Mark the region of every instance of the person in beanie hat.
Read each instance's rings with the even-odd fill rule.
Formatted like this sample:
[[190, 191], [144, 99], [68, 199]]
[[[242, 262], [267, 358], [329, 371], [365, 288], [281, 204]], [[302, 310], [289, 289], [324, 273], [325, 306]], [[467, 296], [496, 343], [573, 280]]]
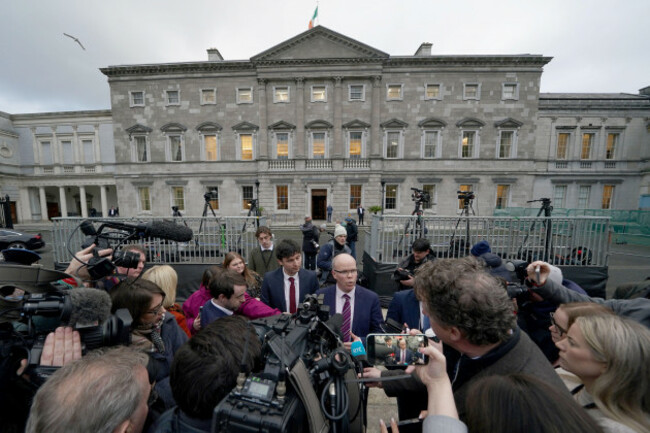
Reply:
[[485, 253], [491, 253], [491, 248], [488, 242], [484, 240], [482, 240], [474, 245], [471, 249], [470, 252], [473, 256], [478, 257]]
[[329, 283], [335, 284], [335, 280], [331, 277], [332, 259], [337, 255], [343, 253], [351, 254], [350, 248], [346, 245], [347, 233], [346, 228], [337, 223], [334, 233], [334, 238], [321, 247], [321, 249], [318, 255], [317, 262], [318, 267], [321, 271], [321, 283], [327, 282], [330, 277]]

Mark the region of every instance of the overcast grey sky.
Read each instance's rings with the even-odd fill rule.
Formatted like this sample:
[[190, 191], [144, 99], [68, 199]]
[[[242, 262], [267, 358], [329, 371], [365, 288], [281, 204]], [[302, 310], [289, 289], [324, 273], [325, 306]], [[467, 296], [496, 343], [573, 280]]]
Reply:
[[[109, 87], [99, 68], [112, 65], [202, 61], [207, 60], [206, 48], [216, 47], [227, 60], [246, 59], [304, 31], [316, 7], [316, 0], [210, 0], [110, 0], [6, 0], [1, 5], [0, 48], [0, 112], [19, 113], [110, 108]], [[385, 0], [320, 0], [317, 23], [392, 55], [412, 55], [423, 41], [433, 43], [433, 54], [541, 54], [554, 57], [542, 76], [542, 92], [580, 92], [637, 93], [640, 88], [650, 85], [650, 57], [647, 50], [650, 39], [650, 0], [536, 0], [404, 0], [400, 2]], [[64, 36], [63, 32], [76, 36], [85, 47], [85, 51], [71, 39]]]

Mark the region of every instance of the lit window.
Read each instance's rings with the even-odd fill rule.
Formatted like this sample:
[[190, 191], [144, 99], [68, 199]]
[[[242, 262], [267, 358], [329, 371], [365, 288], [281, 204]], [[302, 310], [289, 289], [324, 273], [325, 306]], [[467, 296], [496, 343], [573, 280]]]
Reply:
[[463, 131], [462, 135], [461, 148], [461, 158], [470, 158], [474, 157], [476, 131]]
[[478, 84], [465, 84], [464, 87], [463, 99], [472, 99], [476, 100], [480, 99], [480, 85]]
[[363, 85], [349, 85], [349, 100], [352, 101], [361, 101], [365, 100], [365, 86]]
[[587, 209], [588, 207], [590, 194], [591, 186], [587, 185], [580, 185], [579, 187], [578, 202], [578, 208], [581, 209]]
[[510, 185], [497, 185], [497, 194], [495, 208], [498, 209], [503, 209], [508, 207], [509, 195], [510, 189]]
[[277, 210], [289, 210], [288, 195], [288, 185], [276, 185], [276, 204]]
[[217, 161], [218, 157], [217, 136], [215, 135], [204, 135], [203, 137], [205, 157], [205, 161]]
[[312, 159], [325, 159], [325, 138], [326, 134], [323, 132], [313, 132], [312, 135]]
[[566, 197], [567, 187], [566, 185], [556, 185], [554, 188], [554, 198], [553, 202], [555, 208], [565, 208], [565, 201]]
[[358, 159], [362, 157], [362, 137], [363, 133], [360, 131], [349, 131], [349, 159]]
[[149, 187], [140, 187], [138, 190], [139, 201], [140, 211], [151, 211], [151, 204]]
[[148, 162], [149, 160], [148, 144], [145, 136], [136, 136], [132, 138], [134, 139], [135, 162]]
[[248, 103], [252, 103], [253, 101], [253, 89], [249, 87], [250, 88], [238, 88], [237, 91], [237, 103], [241, 104]]
[[[471, 184], [461, 184], [458, 189], [458, 191], [465, 192], [469, 192], [473, 191], [473, 185]], [[464, 200], [459, 198], [458, 203], [458, 209], [463, 211], [464, 207]]]
[[253, 136], [250, 134], [240, 134], [239, 136], [240, 140], [241, 160], [253, 160]]
[[205, 188], [207, 189], [205, 196], [205, 197], [208, 201], [210, 205], [214, 210], [218, 210], [219, 208], [219, 190], [218, 186], [209, 186]]
[[392, 210], [396, 209], [397, 199], [397, 193], [398, 185], [386, 185], [385, 200], [385, 209]]
[[350, 209], [357, 209], [357, 208], [361, 203], [361, 201], [362, 185], [350, 185], [349, 210]]
[[389, 131], [386, 135], [387, 139], [386, 148], [386, 158], [398, 158], [399, 154], [399, 145], [401, 132], [397, 131]]
[[326, 102], [327, 98], [327, 90], [326, 86], [322, 86], [321, 85], [317, 86], [312, 86], [311, 97], [311, 101], [314, 102]]
[[172, 206], [177, 206], [179, 211], [181, 211], [185, 210], [184, 193], [184, 187], [178, 187], [176, 186], [171, 188], [172, 190]]
[[439, 131], [425, 131], [424, 135], [423, 152], [423, 158], [435, 158], [436, 156], [439, 137]]
[[435, 192], [436, 192], [434, 184], [426, 184], [422, 186], [422, 190], [429, 195], [429, 201], [422, 204], [423, 209], [432, 209], [435, 199]]
[[84, 164], [95, 164], [94, 144], [93, 140], [82, 140], [82, 146], [84, 158]]
[[289, 133], [276, 133], [277, 159], [289, 159]]
[[591, 151], [593, 146], [595, 134], [591, 133], [584, 133], [582, 137], [581, 159], [586, 160], [591, 158]]
[[607, 138], [606, 149], [606, 159], [609, 160], [615, 159], [616, 153], [616, 149], [617, 149], [620, 137], [620, 134], [616, 133], [609, 133]]
[[167, 137], [169, 141], [170, 161], [177, 162], [183, 161], [183, 148], [182, 137], [179, 135], [171, 135]]
[[290, 101], [289, 92], [289, 88], [287, 87], [275, 87], [274, 90], [274, 103], [286, 103]]
[[388, 84], [387, 87], [387, 99], [390, 100], [401, 100], [402, 98], [402, 85], [400, 84]]
[[505, 83], [504, 85], [503, 83], [502, 94], [502, 99], [505, 100], [517, 100], [518, 98], [518, 84], [516, 83]]
[[175, 91], [167, 91], [167, 104], [170, 105], [177, 105], [181, 102], [180, 101], [179, 91], [173, 90]]
[[245, 210], [250, 210], [254, 196], [253, 195], [253, 186], [242, 186], [242, 190], [243, 208]]
[[499, 158], [511, 158], [512, 156], [515, 133], [514, 131], [500, 131], [499, 148]]
[[425, 99], [429, 100], [430, 99], [440, 99], [440, 84], [426, 84], [425, 93]]
[[569, 141], [570, 137], [570, 133], [559, 133], [558, 135], [557, 146], [556, 159], [563, 160], [567, 159]]
[[201, 89], [201, 104], [205, 105], [210, 104], [216, 104], [216, 89]]
[[614, 185], [605, 185], [603, 186], [602, 209], [612, 209], [614, 191], [615, 187]]
[[130, 92], [130, 104], [132, 107], [135, 106], [144, 106], [144, 92], [142, 91], [132, 91], [134, 92]]

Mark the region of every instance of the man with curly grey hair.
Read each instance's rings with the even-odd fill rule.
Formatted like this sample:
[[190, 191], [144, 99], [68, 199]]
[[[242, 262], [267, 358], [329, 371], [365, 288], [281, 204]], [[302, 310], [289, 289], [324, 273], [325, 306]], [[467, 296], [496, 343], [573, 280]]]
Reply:
[[[533, 375], [565, 392], [566, 388], [546, 358], [528, 336], [517, 327], [514, 306], [502, 285], [484, 269], [483, 264], [472, 256], [459, 259], [445, 259], [426, 263], [417, 270], [415, 280], [415, 294], [423, 304], [423, 311], [429, 318], [431, 328], [444, 344], [444, 351], [447, 361], [447, 372], [450, 378], [459, 415], [462, 420], [465, 414], [467, 389], [479, 377], [517, 373], [525, 373]], [[417, 418], [421, 410], [426, 409], [427, 399], [426, 389], [414, 371], [410, 378], [376, 383], [384, 388], [387, 395], [398, 397], [399, 419]], [[382, 377], [398, 375], [400, 371], [380, 371], [371, 367], [363, 372], [370, 377]]]
[[146, 367], [148, 360], [147, 354], [125, 347], [94, 351], [55, 372], [39, 390], [34, 399], [26, 429], [26, 433], [83, 433], [87, 432], [102, 433], [128, 432], [137, 433], [142, 432], [148, 413], [148, 400], [151, 388]]

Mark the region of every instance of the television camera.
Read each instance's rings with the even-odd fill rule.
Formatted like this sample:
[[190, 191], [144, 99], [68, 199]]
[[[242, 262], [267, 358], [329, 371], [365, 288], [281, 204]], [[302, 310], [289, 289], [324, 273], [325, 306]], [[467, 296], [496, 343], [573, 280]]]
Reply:
[[329, 319], [329, 307], [322, 305], [322, 296], [309, 295], [293, 316], [281, 315], [251, 321], [262, 343], [263, 370], [249, 375], [240, 372], [236, 387], [214, 410], [212, 432], [248, 432], [252, 431], [291, 432], [363, 431], [363, 409], [362, 394], [356, 381], [355, 364], [348, 353], [342, 348], [340, 336], [337, 332], [343, 318], [339, 314]]
[[410, 188], [413, 192], [411, 196], [412, 201], [421, 204], [430, 202], [430, 195], [428, 192], [421, 189], [415, 188]]
[[472, 191], [459, 191], [461, 190], [457, 191], [457, 196], [459, 200], [469, 201], [470, 200], [474, 200], [475, 198], [475, 193]]

